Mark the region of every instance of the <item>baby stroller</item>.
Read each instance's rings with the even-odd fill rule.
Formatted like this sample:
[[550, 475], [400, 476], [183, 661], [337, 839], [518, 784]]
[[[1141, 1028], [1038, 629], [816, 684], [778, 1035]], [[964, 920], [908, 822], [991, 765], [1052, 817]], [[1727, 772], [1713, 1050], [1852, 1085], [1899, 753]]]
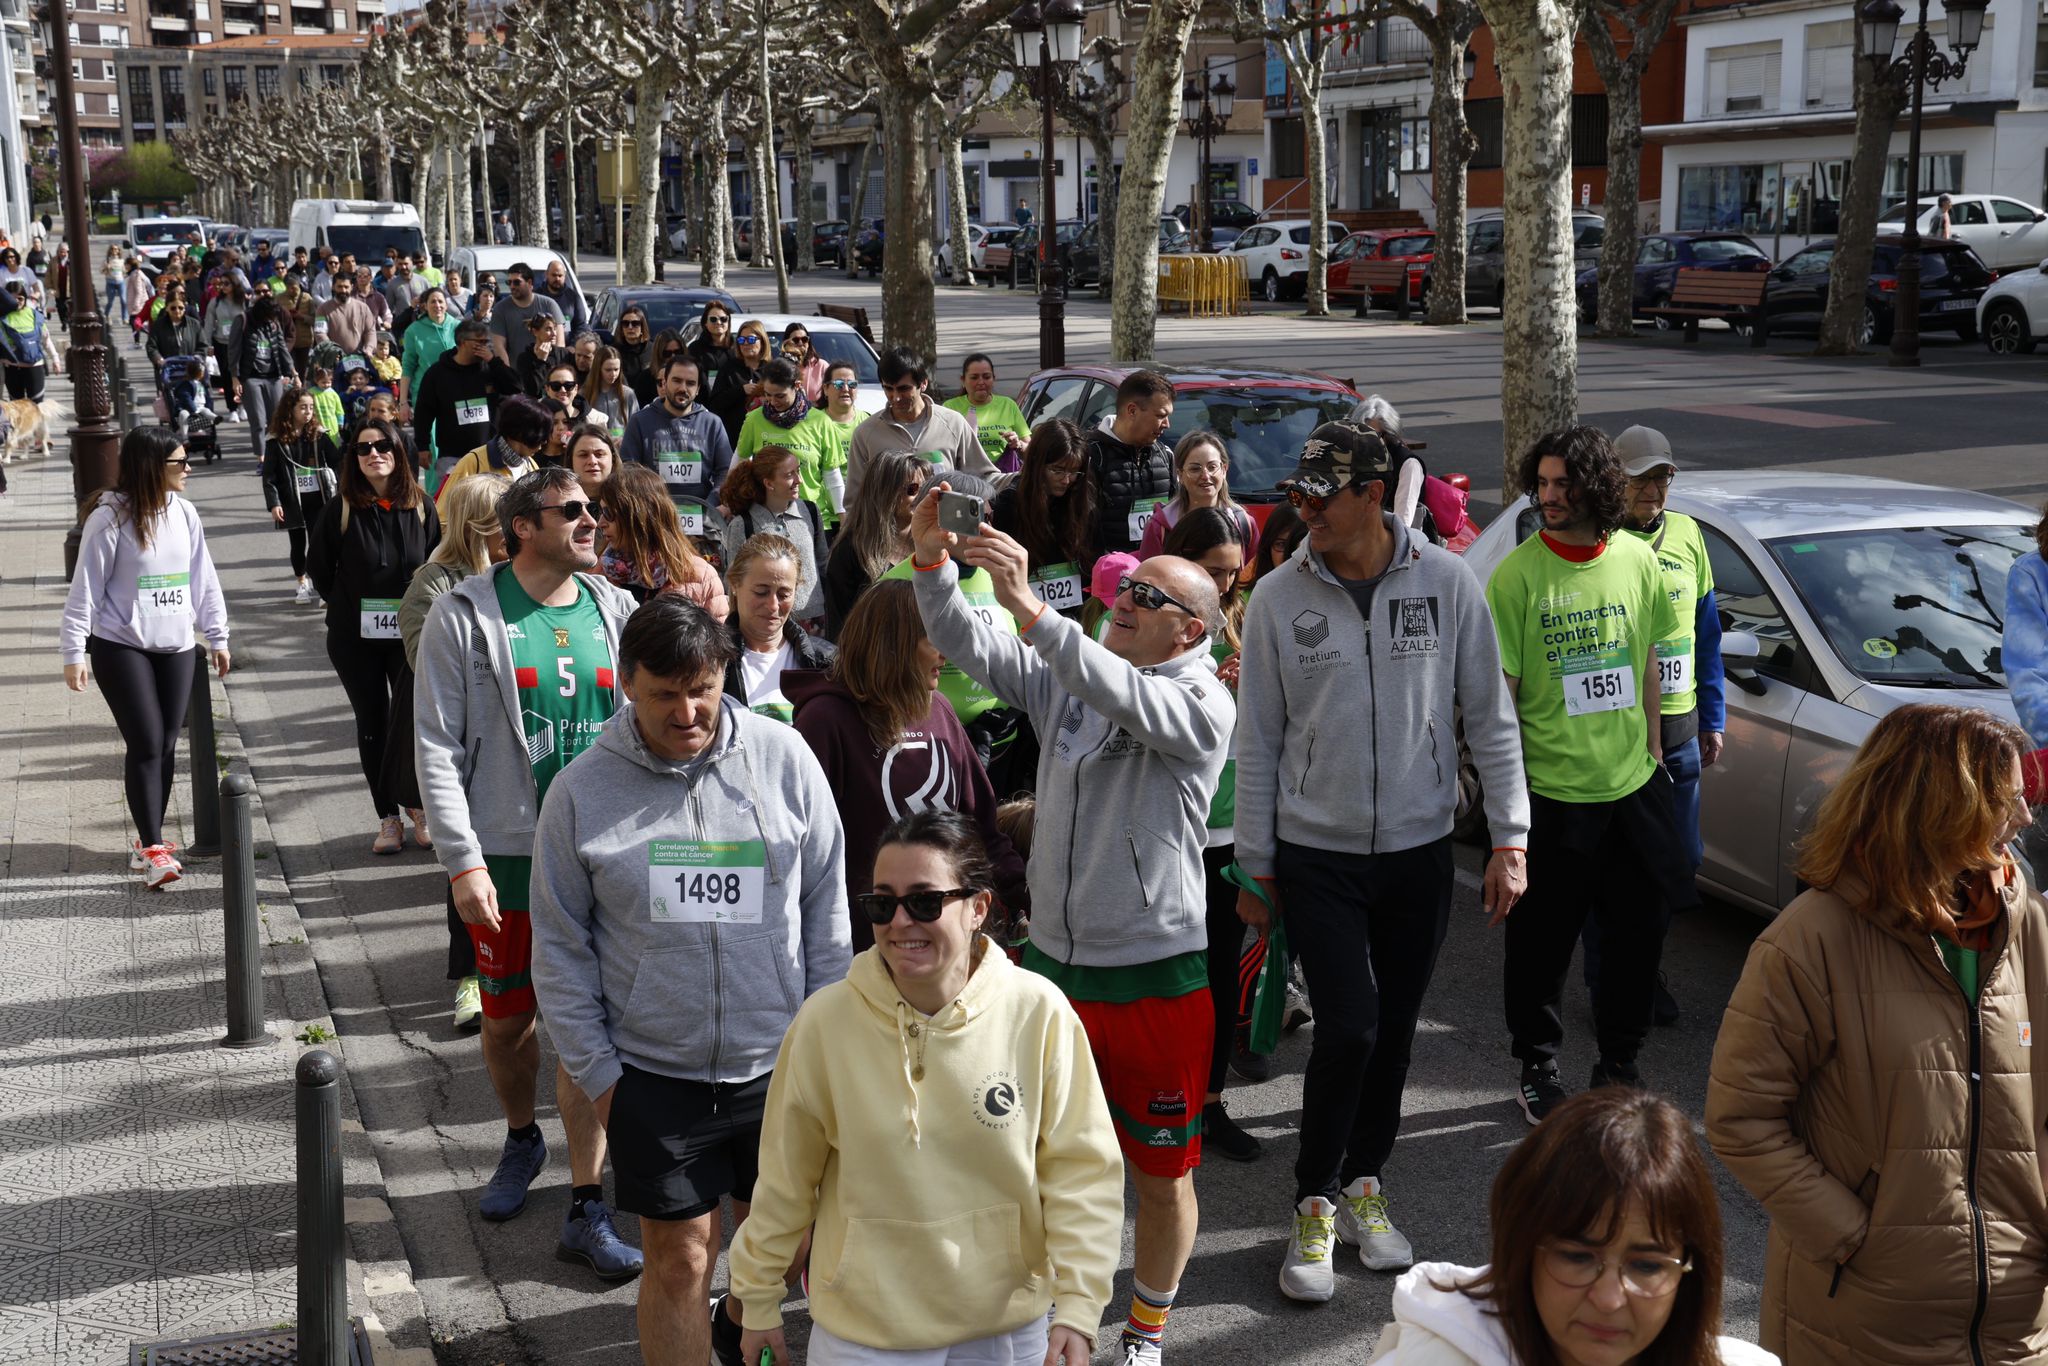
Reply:
[[[158, 421], [178, 428], [189, 457], [204, 458], [209, 465], [219, 459], [220, 448], [216, 430], [217, 419], [207, 402], [208, 358], [195, 355], [165, 357], [158, 379], [158, 390], [154, 406]], [[185, 403], [178, 402], [181, 390]]]

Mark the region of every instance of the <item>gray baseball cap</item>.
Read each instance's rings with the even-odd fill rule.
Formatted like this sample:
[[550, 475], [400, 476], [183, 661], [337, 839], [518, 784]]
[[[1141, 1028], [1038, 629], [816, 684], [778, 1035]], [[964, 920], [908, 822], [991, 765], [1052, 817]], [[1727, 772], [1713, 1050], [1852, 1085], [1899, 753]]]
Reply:
[[1677, 466], [1672, 456], [1670, 442], [1660, 431], [1638, 425], [1626, 429], [1614, 439], [1613, 448], [1623, 463], [1625, 475], [1632, 478], [1639, 477], [1661, 466], [1669, 466], [1676, 472]]

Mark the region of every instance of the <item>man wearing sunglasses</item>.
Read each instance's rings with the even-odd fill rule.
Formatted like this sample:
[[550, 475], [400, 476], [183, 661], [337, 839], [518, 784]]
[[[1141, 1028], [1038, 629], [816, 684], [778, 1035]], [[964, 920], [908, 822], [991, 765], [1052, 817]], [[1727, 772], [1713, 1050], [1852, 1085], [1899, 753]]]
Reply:
[[933, 401], [926, 391], [930, 367], [921, 355], [906, 347], [894, 347], [882, 353], [877, 370], [887, 405], [856, 427], [848, 451], [845, 495], [848, 506], [855, 500], [865, 469], [879, 455], [891, 451], [938, 452], [947, 466], [986, 481], [998, 473], [982, 448], [972, 420]]
[[[1194, 1241], [1198, 1217], [1192, 1172], [1201, 1160], [1201, 1099], [1207, 1089], [1214, 1029], [1207, 970], [1203, 853], [1209, 812], [1231, 743], [1235, 704], [1216, 676], [1207, 635], [1221, 623], [1216, 587], [1204, 570], [1173, 555], [1148, 559], [1120, 583], [1103, 646], [1034, 596], [1025, 547], [989, 525], [964, 542], [939, 527], [936, 498], [926, 498], [912, 514], [914, 580], [929, 639], [959, 669], [1029, 716], [1043, 743], [1037, 774], [1036, 830], [1029, 869], [1034, 911], [1023, 964], [1058, 983], [1083, 1019], [1138, 1197], [1133, 1298], [1119, 1353], [1124, 1366], [1156, 1366], [1164, 1325]], [[960, 565], [988, 571], [999, 603], [1018, 622], [1016, 635], [1001, 634], [970, 610], [959, 589]]]
[[414, 440], [417, 451], [432, 454], [437, 480], [448, 472], [462, 456], [485, 445], [494, 432], [499, 407], [507, 396], [522, 392], [517, 374], [491, 354], [489, 327], [478, 319], [464, 319], [454, 327], [454, 346], [424, 370], [413, 404]]
[[661, 363], [659, 401], [636, 412], [627, 423], [620, 449], [620, 459], [648, 466], [661, 476], [682, 519], [686, 533], [694, 537], [723, 535], [723, 520], [717, 512], [718, 493], [731, 466], [734, 454], [722, 421], [699, 403], [699, 366], [688, 355], [679, 353]]
[[645, 1361], [694, 1365], [738, 1359], [739, 1306], [722, 1297], [705, 1311], [721, 1235], [721, 1205], [728, 1197], [742, 1220], [753, 1195], [767, 1092], [779, 1048], [803, 1000], [846, 976], [851, 960], [844, 836], [826, 775], [800, 734], [784, 723], [755, 714], [724, 692], [725, 671], [739, 648], [738, 637], [686, 598], [658, 594], [633, 614], [619, 642], [627, 704], [557, 783], [541, 815], [533, 871], [536, 988], [565, 1069], [609, 1130], [620, 1208], [639, 1215], [648, 1259], [639, 1292], [638, 1329]]
[[1333, 1241], [1357, 1246], [1364, 1266], [1382, 1271], [1408, 1268], [1413, 1250], [1389, 1219], [1382, 1170], [1392, 1156], [1415, 1025], [1447, 927], [1454, 877], [1450, 840], [1458, 797], [1456, 715], [1484, 782], [1494, 853], [1486, 868], [1483, 899], [1497, 924], [1522, 891], [1528, 813], [1517, 729], [1483, 592], [1462, 558], [1433, 545], [1387, 510], [1401, 467], [1379, 434], [1363, 424], [1335, 421], [1315, 428], [1283, 488], [1308, 527], [1306, 545], [1253, 595], [1243, 624], [1237, 737], [1236, 861], [1264, 893], [1240, 892], [1239, 916], [1264, 935], [1274, 908], [1284, 913], [1289, 949], [1298, 952], [1316, 1014], [1314, 1043], [1305, 1078], [1289, 1242], [1279, 1276], [1282, 1293], [1301, 1301], [1325, 1302], [1334, 1294]]
[[[547, 1165], [547, 1146], [535, 1119], [538, 1067], [533, 920], [529, 904], [536, 820], [544, 799], [570, 761], [594, 743], [621, 700], [616, 685], [621, 634], [636, 604], [597, 573], [596, 514], [568, 469], [547, 466], [517, 480], [500, 501], [500, 523], [510, 559], [462, 582], [436, 599], [421, 633], [415, 691], [415, 748], [420, 789], [435, 835], [435, 853], [450, 878], [450, 910], [473, 941], [483, 992], [482, 1052], [508, 1127], [496, 1171], [482, 1194], [478, 1210], [487, 1221], [507, 1221], [523, 1211], [530, 1184]], [[596, 1108], [559, 1065], [554, 1082], [570, 1155], [573, 1195], [557, 1244], [563, 1258], [583, 1261], [606, 1280], [627, 1280], [641, 1272], [641, 1253], [618, 1237], [601, 1189], [607, 1142]]]

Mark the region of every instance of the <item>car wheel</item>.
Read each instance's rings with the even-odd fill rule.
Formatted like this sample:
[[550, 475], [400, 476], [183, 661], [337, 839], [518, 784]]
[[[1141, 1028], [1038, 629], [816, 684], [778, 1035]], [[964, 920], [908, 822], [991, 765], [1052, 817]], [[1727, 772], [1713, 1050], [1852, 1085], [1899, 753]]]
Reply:
[[1261, 289], [1262, 297], [1268, 302], [1278, 302], [1281, 298], [1281, 282], [1275, 270], [1271, 267], [1267, 267], [1263, 273]]
[[1878, 339], [1879, 324], [1875, 309], [1866, 304], [1857, 328], [1855, 339], [1858, 346], [1873, 345]]
[[2033, 352], [2036, 345], [2023, 309], [2015, 303], [2000, 301], [1986, 311], [1983, 324], [1983, 338], [1989, 350], [1994, 354], [2007, 355]]

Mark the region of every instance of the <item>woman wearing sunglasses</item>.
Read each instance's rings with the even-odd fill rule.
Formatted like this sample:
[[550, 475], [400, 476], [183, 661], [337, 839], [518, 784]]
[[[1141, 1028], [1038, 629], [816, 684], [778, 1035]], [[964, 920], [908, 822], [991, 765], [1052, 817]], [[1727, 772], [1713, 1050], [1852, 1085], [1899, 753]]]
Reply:
[[733, 343], [731, 312], [722, 302], [706, 302], [701, 316], [699, 336], [688, 346], [690, 357], [698, 363], [700, 374], [700, 391], [708, 395], [715, 385], [718, 373], [738, 359]]
[[801, 322], [793, 322], [786, 327], [782, 338], [780, 358], [789, 361], [796, 370], [799, 382], [808, 402], [816, 404], [822, 396], [827, 367], [826, 363], [818, 354], [807, 328]]
[[1439, 1262], [1421, 1263], [1399, 1277], [1393, 1295], [1394, 1322], [1382, 1332], [1372, 1363], [1389, 1366], [1776, 1366], [1777, 1357], [1751, 1344], [1717, 1334], [1721, 1326], [1723, 1237], [1714, 1180], [1683, 1112], [1662, 1098], [1631, 1088], [1602, 1087], [1570, 1097], [1513, 1149], [1494, 1181], [1490, 1201], [1492, 1261], [1475, 1269]]
[[[1112, 1283], [1123, 1218], [1123, 1174], [1115, 1134], [1079, 1018], [1048, 981], [1014, 967], [986, 933], [996, 875], [973, 822], [954, 812], [928, 809], [881, 831], [856, 914], [875, 946], [856, 955], [846, 978], [812, 995], [790, 1025], [769, 1087], [751, 1212], [732, 1243], [732, 1288], [742, 1310], [741, 1358], [790, 1366], [779, 1312], [786, 1271], [812, 1229], [808, 1362], [821, 1366], [964, 1362], [1009, 1366], [1087, 1363]], [[965, 1271], [948, 1257], [965, 1247], [983, 1254]]]
[[[838, 654], [826, 674], [785, 674], [783, 687], [794, 710], [794, 723], [820, 762], [836, 800], [846, 839], [845, 866], [849, 896], [867, 890], [864, 877], [884, 825], [894, 813], [932, 807], [961, 811], [975, 822], [998, 870], [1003, 905], [1020, 912], [1028, 902], [1023, 863], [996, 824], [997, 798], [972, 742], [953, 707], [938, 690], [943, 656], [927, 639], [911, 583], [893, 579], [876, 582], [859, 597], [837, 638]], [[855, 915], [852, 939], [856, 953], [874, 942], [871, 927]]]
[[652, 333], [646, 313], [639, 305], [627, 305], [612, 328], [610, 345], [619, 357], [624, 381], [634, 393], [639, 403], [648, 403], [658, 387], [652, 373], [655, 356]]
[[[374, 416], [357, 424], [344, 435], [338, 496], [323, 508], [310, 536], [307, 571], [326, 604], [327, 652], [354, 713], [359, 755], [379, 826], [371, 851], [379, 855], [397, 854], [405, 845], [399, 802], [386, 778], [385, 759], [391, 732], [394, 694], [408, 676], [398, 620], [400, 604], [416, 570], [428, 559], [441, 537], [436, 508], [420, 486], [394, 423]], [[409, 810], [418, 846], [432, 847], [421, 809]]]
[[761, 404], [763, 371], [771, 359], [769, 335], [765, 326], [756, 319], [743, 324], [734, 340], [735, 358], [719, 369], [717, 382], [708, 388], [709, 397], [704, 404], [725, 426], [729, 441], [737, 442], [741, 426], [748, 413]]
[[642, 464], [621, 462], [600, 493], [598, 518], [605, 543], [599, 566], [609, 581], [642, 603], [663, 592], [686, 596], [722, 623], [729, 617], [730, 603], [716, 569], [698, 551], [683, 527], [662, 478]]
[[181, 869], [161, 828], [173, 781], [176, 747], [194, 680], [193, 652], [195, 621], [219, 676], [229, 673], [228, 624], [222, 591], [197, 512], [183, 496], [191, 461], [171, 428], [153, 425], [131, 429], [122, 441], [115, 485], [99, 493], [81, 529], [78, 555], [60, 625], [64, 682], [73, 691], [83, 691], [96, 675], [125, 746], [124, 781], [127, 805], [138, 836], [130, 847], [129, 865], [151, 889], [179, 879]]

